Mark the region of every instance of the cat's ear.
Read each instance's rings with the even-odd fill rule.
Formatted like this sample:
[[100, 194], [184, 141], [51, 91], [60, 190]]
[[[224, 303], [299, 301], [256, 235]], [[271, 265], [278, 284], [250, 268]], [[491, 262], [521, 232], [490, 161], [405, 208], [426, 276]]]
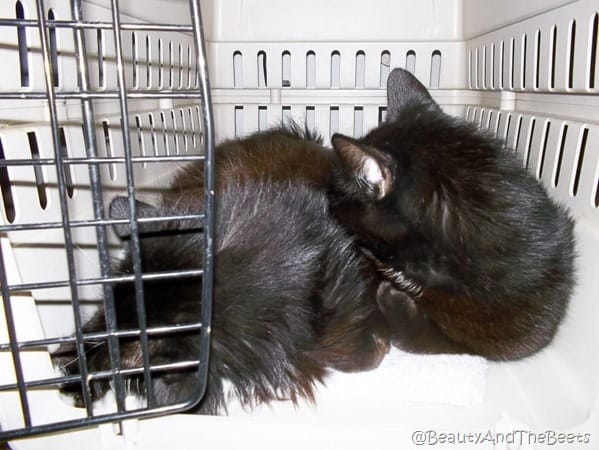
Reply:
[[[130, 220], [131, 216], [129, 200], [127, 197], [117, 196], [111, 202], [109, 208], [109, 215], [111, 219], [125, 219]], [[149, 204], [136, 200], [135, 199], [136, 216], [137, 218], [158, 217], [159, 213], [155, 207]], [[121, 240], [129, 238], [131, 235], [130, 223], [125, 223], [121, 224], [114, 224], [113, 227], [116, 233]], [[158, 223], [138, 223], [138, 231], [140, 234], [158, 231], [159, 227]]]
[[426, 105], [433, 109], [440, 109], [438, 105], [432, 98], [427, 88], [410, 72], [400, 68], [395, 68], [389, 75], [387, 82], [387, 121], [394, 121], [399, 119], [404, 109], [409, 106], [414, 105]]
[[391, 157], [387, 155], [375, 148], [363, 144], [349, 137], [339, 134], [334, 134], [331, 139], [333, 147], [339, 157], [345, 173], [356, 180], [358, 186], [368, 194], [373, 196], [377, 199], [381, 199], [387, 196], [391, 190], [393, 182], [393, 176], [391, 168]]

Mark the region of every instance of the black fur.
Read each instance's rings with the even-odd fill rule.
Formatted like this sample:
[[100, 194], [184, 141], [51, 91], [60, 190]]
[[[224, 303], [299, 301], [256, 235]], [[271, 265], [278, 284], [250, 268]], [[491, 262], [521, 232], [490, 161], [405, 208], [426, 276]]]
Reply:
[[359, 141], [336, 134], [331, 140], [340, 160], [330, 197], [333, 213], [356, 237], [387, 278], [403, 292], [393, 291], [388, 284], [380, 287], [379, 303], [391, 326], [394, 344], [410, 351], [432, 353], [448, 351], [477, 353], [492, 359], [514, 359], [530, 355], [549, 343], [565, 313], [574, 282], [574, 250], [573, 223], [565, 209], [551, 201], [539, 183], [522, 168], [512, 151], [505, 149], [503, 143], [478, 130], [471, 124], [445, 114], [434, 102], [425, 88], [407, 71], [397, 69], [389, 76], [389, 119]]
[[[281, 177], [278, 167], [290, 166], [282, 156], [271, 165], [250, 165], [256, 155], [265, 155], [271, 145], [291, 154], [288, 147], [317, 145], [293, 133], [278, 130], [227, 143], [217, 149], [217, 197], [214, 298], [208, 388], [196, 411], [213, 414], [226, 411], [225, 380], [230, 382], [233, 394], [246, 406], [279, 398], [296, 400], [300, 397], [313, 399], [313, 386], [324, 377], [327, 367], [348, 371], [368, 369], [377, 366], [389, 347], [385, 332], [375, 301], [378, 282], [370, 262], [363, 257], [350, 237], [328, 214], [328, 203], [324, 190], [315, 188], [315, 177]], [[147, 273], [202, 267], [202, 234], [191, 221], [140, 225], [142, 270]], [[148, 326], [190, 323], [200, 320], [200, 279], [173, 279], [143, 283]], [[176, 176], [171, 188], [157, 208], [138, 201], [137, 208], [140, 217], [195, 213], [202, 209], [201, 185], [203, 166], [192, 163]], [[199, 352], [197, 334], [150, 337], [150, 362], [156, 364], [196, 359]], [[159, 405], [183, 402], [189, 399], [198, 376], [194, 370], [156, 373], [153, 379], [154, 392]], [[137, 328], [137, 315], [132, 284], [117, 284], [114, 289], [119, 329]], [[141, 363], [140, 344], [135, 340], [121, 340], [121, 363], [124, 368], [139, 367]], [[88, 368], [91, 372], [110, 368], [106, 346], [89, 344], [87, 354]], [[69, 374], [80, 371], [71, 346], [64, 346], [55, 354], [55, 362]], [[120, 196], [111, 203], [111, 217], [129, 218], [128, 201]], [[106, 329], [104, 311], [100, 309], [83, 329], [88, 333]], [[131, 251], [125, 243], [125, 256], [116, 269], [117, 273], [132, 273]], [[109, 387], [105, 381], [91, 383], [93, 399], [101, 398]], [[116, 226], [117, 234], [124, 238], [130, 232], [128, 226]], [[143, 384], [138, 376], [132, 386], [143, 394]]]

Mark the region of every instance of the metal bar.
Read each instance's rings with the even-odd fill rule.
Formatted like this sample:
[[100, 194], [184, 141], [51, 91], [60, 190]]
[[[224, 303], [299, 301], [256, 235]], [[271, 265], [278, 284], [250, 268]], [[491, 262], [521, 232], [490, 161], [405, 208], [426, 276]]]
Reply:
[[0, 436], [3, 442], [28, 436], [35, 436], [51, 432], [55, 432], [66, 431], [87, 426], [92, 426], [101, 424], [112, 421], [117, 417], [122, 420], [137, 418], [149, 418], [162, 416], [167, 414], [171, 414], [187, 410], [191, 406], [186, 402], [165, 406], [159, 406], [149, 410], [144, 410], [124, 411], [117, 415], [113, 414], [107, 414], [60, 422], [44, 425], [39, 425], [32, 428], [26, 428], [0, 431]]
[[[141, 275], [141, 280], [146, 281], [159, 280], [167, 278], [183, 278], [199, 276], [203, 276], [203, 269], [189, 269], [185, 270], [168, 271], [155, 273], [146, 273]], [[19, 292], [42, 289], [47, 289], [70, 286], [67, 279], [62, 281], [54, 281], [48, 282], [30, 283], [8, 286], [9, 293], [15, 292]], [[80, 279], [75, 281], [75, 286], [101, 285], [108, 283], [119, 283], [135, 281], [135, 275], [125, 275], [121, 276], [113, 276], [109, 278], [96, 278]]]
[[[47, 222], [43, 223], [36, 223], [18, 224], [4, 225], [0, 226], [0, 232], [23, 231], [27, 231], [49, 229], [61, 228], [62, 226], [61, 222]], [[205, 218], [204, 214], [192, 214], [188, 215], [165, 216], [155, 217], [146, 217], [138, 219], [139, 223], [156, 223], [173, 221], [190, 220], [201, 221]], [[101, 225], [108, 225], [127, 224], [130, 222], [126, 219], [95, 219], [91, 220], [80, 220], [71, 222], [71, 228], [91, 227]]]
[[[126, 98], [131, 99], [183, 99], [202, 98], [202, 93], [195, 89], [182, 88], [178, 89], [165, 89], [161, 90], [149, 89], [136, 89], [125, 94]], [[73, 99], [77, 100], [86, 99], [119, 99], [121, 96], [118, 91], [109, 90], [103, 91], [93, 91], [81, 92], [65, 91], [55, 92], [55, 98], [59, 100], [68, 100]], [[47, 100], [47, 94], [43, 92], [22, 92], [17, 91], [13, 92], [0, 92], [0, 100]]]
[[[205, 160], [205, 156], [195, 155], [191, 155], [183, 156], [174, 155], [170, 156], [152, 156], [132, 157], [130, 162], [137, 163], [160, 163], [165, 162], [169, 163], [199, 161]], [[63, 158], [62, 164], [69, 165], [107, 164], [126, 163], [125, 157], [83, 157], [81, 158]], [[57, 160], [50, 158], [44, 158], [34, 160], [24, 159], [0, 160], [0, 167], [17, 166], [38, 166], [55, 165]]]
[[[0, 226], [0, 232], [63, 228], [68, 267], [68, 280], [39, 283], [30, 283], [10, 286], [0, 277], [4, 303], [10, 303], [10, 294], [23, 290], [49, 289], [55, 287], [70, 287], [76, 321], [75, 336], [20, 342], [12, 335], [8, 344], [0, 344], [0, 351], [21, 351], [55, 343], [76, 342], [82, 369], [82, 374], [47, 380], [22, 381], [8, 387], [0, 387], [1, 391], [18, 389], [26, 396], [26, 389], [69, 382], [82, 383], [95, 379], [114, 379], [118, 413], [94, 416], [90, 412], [91, 404], [89, 393], [84, 401], [88, 409], [88, 418], [31, 427], [31, 419], [25, 418], [26, 429], [0, 431], [1, 440], [34, 435], [135, 417], [151, 417], [187, 409], [195, 404], [190, 401], [175, 405], [155, 407], [151, 410], [127, 412], [124, 407], [123, 376], [143, 374], [148, 394], [148, 408], [154, 406], [151, 373], [170, 368], [191, 368], [199, 366], [198, 400], [202, 397], [207, 373], [213, 272], [214, 200], [213, 158], [214, 143], [210, 95], [202, 33], [199, 0], [190, 0], [192, 25], [142, 24], [120, 23], [119, 0], [111, 0], [112, 22], [84, 22], [81, 16], [81, 0], [72, 0], [73, 21], [44, 21], [44, 0], [36, 0], [38, 20], [22, 20], [0, 19], [0, 26], [34, 26], [39, 29], [47, 92], [20, 92], [0, 93], [0, 100], [40, 100], [48, 103], [55, 157], [34, 161], [21, 159], [0, 162], [0, 167], [26, 165], [32, 167], [48, 165], [56, 166], [62, 221]], [[132, 237], [133, 275], [112, 277], [108, 271], [95, 279], [77, 279], [71, 235], [71, 228], [93, 226], [98, 230], [112, 224], [130, 222], [104, 218], [101, 202], [100, 164], [124, 163], [127, 170], [127, 190], [130, 202]], [[203, 113], [202, 122], [205, 156], [132, 157], [127, 100], [136, 99], [164, 99], [201, 99]], [[197, 58], [197, 76], [195, 89], [155, 89], [128, 91], [125, 82], [121, 33], [125, 30], [167, 31], [193, 33]], [[205, 214], [137, 219], [135, 212], [133, 164], [137, 163], [205, 160]], [[202, 229], [204, 241], [204, 269], [143, 274], [140, 265], [139, 225], [145, 222], [188, 219], [209, 222]], [[208, 275], [208, 279], [202, 282], [202, 308], [201, 321], [196, 324], [147, 328], [144, 317], [143, 282], [147, 280], [173, 279]], [[80, 318], [78, 291], [80, 286], [97, 284], [109, 289], [112, 283], [134, 282], [136, 287], [136, 300], [140, 321], [138, 330], [119, 330], [113, 314], [105, 333], [84, 334]], [[83, 30], [88, 29], [112, 29], [115, 37], [118, 90], [97, 92], [90, 91], [86, 73], [88, 69]], [[75, 37], [77, 62], [79, 70], [79, 92], [56, 92], [54, 87], [47, 32], [54, 28], [72, 29]], [[120, 158], [97, 158], [92, 103], [94, 99], [118, 99], [121, 110], [121, 126], [126, 156]], [[191, 331], [198, 331], [200, 335], [200, 348], [198, 360], [179, 362], [157, 366], [150, 366], [147, 338], [161, 333]], [[87, 158], [74, 158], [62, 157], [57, 116], [57, 100], [81, 100]], [[94, 208], [94, 219], [70, 221], [66, 196], [65, 171], [69, 164], [88, 164]], [[83, 374], [86, 367], [83, 344], [90, 338], [109, 340], [112, 370]], [[140, 338], [144, 357], [143, 365], [134, 369], [121, 369], [117, 341], [123, 337]], [[104, 236], [98, 237], [98, 248], [102, 249]], [[29, 408], [23, 408], [23, 414], [29, 416]], [[106, 315], [110, 317], [110, 306], [106, 310]], [[4, 261], [0, 252], [0, 265]]]
[[190, 0], [190, 10], [194, 36], [194, 45], [196, 53], [199, 87], [202, 94], [202, 111], [204, 144], [206, 159], [204, 166], [204, 202], [205, 208], [204, 241], [203, 245], [204, 249], [203, 265], [201, 322], [204, 326], [201, 331], [200, 336], [199, 354], [200, 364], [198, 369], [200, 377], [204, 382], [197, 387], [197, 393], [196, 404], [200, 401], [205, 392], [208, 372], [212, 309], [214, 266], [213, 249], [214, 245], [215, 207], [214, 190], [215, 186], [214, 153], [214, 134], [210, 86], [208, 76], [208, 69], [205, 50], [202, 23], [199, 0]]
[[[112, 22], [95, 21], [59, 20], [55, 20], [46, 22], [46, 28], [68, 28], [76, 30], [95, 29], [112, 29]], [[121, 30], [146, 31], [164, 31], [187, 32], [193, 32], [192, 25], [178, 24], [156, 24], [134, 23], [121, 23]], [[17, 27], [15, 26], [38, 27], [38, 21], [34, 19], [10, 19], [2, 18], [0, 21], [0, 26]]]
[[[95, 229], [101, 275], [104, 278], [111, 276], [111, 271], [106, 234], [106, 230], [102, 223], [104, 219], [104, 211], [101, 178], [98, 165], [88, 164], [88, 169], [94, 214], [94, 218], [100, 222]], [[83, 123], [83, 130], [87, 158], [97, 158], [98, 154], [95, 133], [93, 105], [91, 99], [82, 99], [81, 103]], [[78, 79], [78, 86], [81, 91], [88, 91], [90, 87], [88, 68], [87, 46], [83, 29], [75, 29], [74, 34], [75, 46], [77, 57]], [[92, 408], [89, 382], [81, 373], [82, 390], [86, 393], [84, 401], [89, 417]], [[72, 0], [71, 5], [72, 13], [76, 23], [83, 21], [83, 6], [81, 0]], [[104, 305], [109, 304], [114, 305], [113, 284], [103, 284], [102, 288]], [[78, 341], [78, 355], [84, 354], [82, 362], [87, 368], [84, 344]], [[112, 346], [116, 346], [115, 352], [119, 353], [118, 345], [118, 338], [115, 343], [113, 339]]]
[[78, 340], [77, 351], [84, 364], [81, 364], [82, 387], [88, 415], [92, 412], [91, 405], [91, 397], [84, 382], [87, 372], [84, 347], [81, 337], [82, 317], [81, 319], [78, 289], [75, 283], [77, 276], [75, 265], [71, 232], [69, 225], [69, 214], [67, 200], [67, 194], [65, 168], [61, 163], [62, 157], [56, 100], [50, 54], [45, 22], [45, 10], [43, 0], [36, 1], [39, 32], [41, 45], [45, 80], [52, 135], [52, 140], [54, 148], [61, 214], [69, 278], [68, 279], [73, 308], [75, 327]]
[[[58, 386], [66, 384], [71, 384], [80, 381], [81, 375], [70, 375], [56, 378], [29, 381], [25, 384], [27, 389], [34, 388], [45, 388], [53, 386]], [[186, 360], [150, 366], [148, 370], [152, 372], [163, 372], [172, 369], [174, 370], [192, 368], [199, 366], [199, 360]], [[106, 370], [89, 373], [87, 378], [88, 382], [112, 378], [118, 371]], [[136, 367], [134, 368], [119, 369], [118, 373], [122, 376], [135, 376], [144, 372], [144, 367]], [[0, 386], [0, 392], [15, 390], [17, 385], [14, 384]]]
[[[117, 83], [119, 91], [119, 98], [121, 113], [121, 125], [124, 148], [126, 176], [130, 213], [131, 243], [130, 247], [132, 255], [133, 269], [135, 277], [135, 293], [138, 321], [141, 331], [140, 340], [144, 367], [149, 367], [150, 363], [149, 359], [146, 316], [143, 285], [141, 277], [142, 272], [141, 261], [141, 251], [137, 218], [137, 206], [135, 196], [135, 192], [131, 145], [129, 133], [129, 119], [125, 80], [121, 30], [119, 11], [119, 0], [111, 0], [112, 12], [112, 18], [114, 26], [114, 38], [117, 63]], [[148, 404], [151, 408], [155, 403], [150, 371], [146, 369], [144, 376]], [[117, 403], [119, 398], [117, 392]]]
[[[37, 350], [41, 349], [45, 350], [48, 345], [71, 343], [75, 342], [76, 338], [72, 336], [59, 337], [17, 342], [18, 349], [22, 351], [25, 350]], [[178, 324], [165, 326], [151, 327], [147, 328], [148, 336], [157, 336], [165, 334], [174, 334], [198, 330], [202, 327], [202, 323], [195, 323], [182, 325]], [[105, 339], [109, 336], [109, 332], [96, 332], [94, 333], [87, 333], [83, 334], [84, 340], [89, 341], [101, 340]], [[118, 338], [134, 337], [138, 337], [141, 331], [137, 329], [128, 329], [124, 330], [120, 330], [114, 333]], [[0, 344], [0, 351], [9, 351], [11, 347], [10, 344]]]

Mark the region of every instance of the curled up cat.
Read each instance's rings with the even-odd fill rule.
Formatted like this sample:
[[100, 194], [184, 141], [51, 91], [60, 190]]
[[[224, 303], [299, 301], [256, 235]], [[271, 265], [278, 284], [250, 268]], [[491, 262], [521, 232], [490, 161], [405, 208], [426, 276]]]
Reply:
[[[203, 398], [193, 411], [210, 414], [224, 413], [229, 398], [237, 398], [246, 407], [276, 399], [313, 400], [315, 385], [323, 380], [329, 368], [345, 371], [364, 370], [376, 367], [388, 349], [386, 327], [376, 304], [378, 277], [371, 262], [361, 253], [348, 233], [340, 227], [328, 212], [328, 201], [321, 181], [332, 153], [295, 130], [282, 128], [222, 144], [216, 151], [216, 220], [214, 293], [207, 389]], [[186, 220], [139, 223], [142, 271], [148, 273], [202, 268], [202, 237], [201, 222]], [[147, 280], [143, 282], [146, 316], [148, 327], [197, 323], [200, 317], [201, 277]], [[152, 217], [197, 214], [202, 210], [203, 165], [194, 163], [181, 169], [157, 206], [136, 200], [137, 217]], [[149, 359], [152, 366], [197, 360], [199, 353], [198, 331], [149, 336]], [[152, 388], [157, 406], [184, 403], [190, 399], [198, 380], [197, 367], [152, 373]], [[113, 286], [118, 330], [137, 329], [138, 321], [133, 283], [118, 283]], [[111, 366], [106, 342], [86, 342], [87, 369], [91, 372], [110, 370]], [[143, 359], [139, 339], [120, 338], [121, 369], [139, 368]], [[133, 269], [132, 253], [129, 244], [130, 226], [118, 223], [113, 227], [123, 243], [124, 255], [115, 266], [114, 275], [131, 274]], [[64, 344], [54, 354], [54, 361], [68, 375], [79, 373], [79, 362], [73, 344]], [[110, 205], [110, 218], [130, 219], [129, 202], [125, 197], [116, 197]], [[106, 318], [102, 307], [83, 327], [84, 334], [104, 331]], [[91, 399], [97, 400], [103, 397], [112, 385], [105, 379], [89, 381]], [[143, 396], [146, 391], [141, 374], [127, 378], [130, 393]], [[81, 382], [62, 387], [81, 404]], [[322, 160], [325, 165], [315, 166], [305, 159], [306, 152]], [[256, 163], [257, 155], [264, 155], [264, 161]]]
[[493, 360], [518, 359], [535, 353], [551, 341], [566, 311], [575, 280], [573, 222], [565, 209], [552, 201], [543, 188], [522, 166], [512, 151], [505, 148], [503, 143], [464, 121], [444, 113], [421, 83], [408, 71], [396, 69], [389, 75], [387, 120], [359, 140], [337, 134], [331, 139], [339, 160], [329, 197], [333, 214], [356, 238], [386, 280], [379, 286], [378, 303], [388, 323], [393, 344], [408, 351], [420, 353], [462, 352], [478, 354]]

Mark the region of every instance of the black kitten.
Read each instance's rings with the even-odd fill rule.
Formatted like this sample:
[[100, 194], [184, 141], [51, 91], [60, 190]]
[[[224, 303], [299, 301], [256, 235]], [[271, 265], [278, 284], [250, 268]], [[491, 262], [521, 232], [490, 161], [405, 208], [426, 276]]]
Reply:
[[[207, 392], [196, 410], [202, 413], [225, 412], [227, 395], [235, 396], [246, 406], [283, 397], [294, 401], [301, 397], [313, 399], [313, 386], [324, 377], [327, 367], [348, 371], [368, 369], [377, 366], [389, 347], [386, 332], [375, 302], [377, 283], [371, 265], [357, 250], [352, 239], [330, 216], [325, 191], [314, 188], [306, 176], [283, 180], [271, 170], [239, 170], [239, 176], [230, 176], [228, 161], [234, 166], [244, 163], [245, 146], [260, 141], [267, 152], [268, 145], [281, 146], [307, 145], [295, 132], [279, 130], [254, 136], [247, 140], [226, 143], [226, 148], [217, 149], [217, 155], [229, 155], [218, 159], [214, 297]], [[140, 224], [141, 263], [144, 273], [202, 268], [202, 235], [195, 222], [188, 221]], [[144, 282], [147, 324], [151, 327], [198, 322], [200, 318], [201, 279], [177, 278]], [[157, 208], [137, 201], [138, 217], [178, 215], [196, 213], [202, 209], [201, 184], [201, 165], [193, 164], [181, 171]], [[197, 359], [199, 352], [198, 332], [149, 337], [149, 357], [152, 365]], [[157, 404], [162, 405], [184, 402], [190, 398], [198, 377], [196, 369], [158, 372], [153, 375], [153, 388]], [[118, 329], [138, 328], [133, 284], [116, 284], [114, 290]], [[139, 340], [120, 339], [122, 368], [140, 367], [142, 358]], [[106, 346], [89, 343], [86, 354], [89, 371], [107, 370], [111, 366]], [[132, 255], [127, 243], [128, 225], [119, 225], [114, 228], [124, 241], [125, 255], [115, 272], [132, 274]], [[68, 374], [79, 373], [77, 361], [72, 363], [73, 345], [61, 347], [54, 359]], [[130, 218], [127, 198], [118, 197], [111, 203], [110, 214], [113, 219]], [[84, 327], [84, 334], [105, 330], [105, 316], [102, 308]], [[109, 388], [108, 382], [99, 380], [91, 383], [92, 399], [101, 398]], [[133, 378], [133, 391], [143, 395], [144, 389], [140, 376]], [[224, 382], [230, 383], [231, 392], [225, 392]], [[77, 393], [78, 385], [64, 390]]]
[[424, 86], [407, 71], [396, 69], [390, 75], [388, 87], [388, 120], [358, 141], [338, 134], [331, 140], [340, 161], [331, 195], [331, 208], [335, 215], [357, 238], [388, 280], [379, 289], [379, 303], [391, 326], [394, 344], [409, 351], [430, 353], [445, 352], [468, 352], [499, 360], [521, 358], [537, 351], [549, 343], [565, 313], [574, 282], [573, 266], [574, 252], [573, 223], [566, 211], [552, 202], [538, 182], [524, 170], [511, 151], [506, 150], [502, 143], [463, 121], [445, 114], [433, 100]]

